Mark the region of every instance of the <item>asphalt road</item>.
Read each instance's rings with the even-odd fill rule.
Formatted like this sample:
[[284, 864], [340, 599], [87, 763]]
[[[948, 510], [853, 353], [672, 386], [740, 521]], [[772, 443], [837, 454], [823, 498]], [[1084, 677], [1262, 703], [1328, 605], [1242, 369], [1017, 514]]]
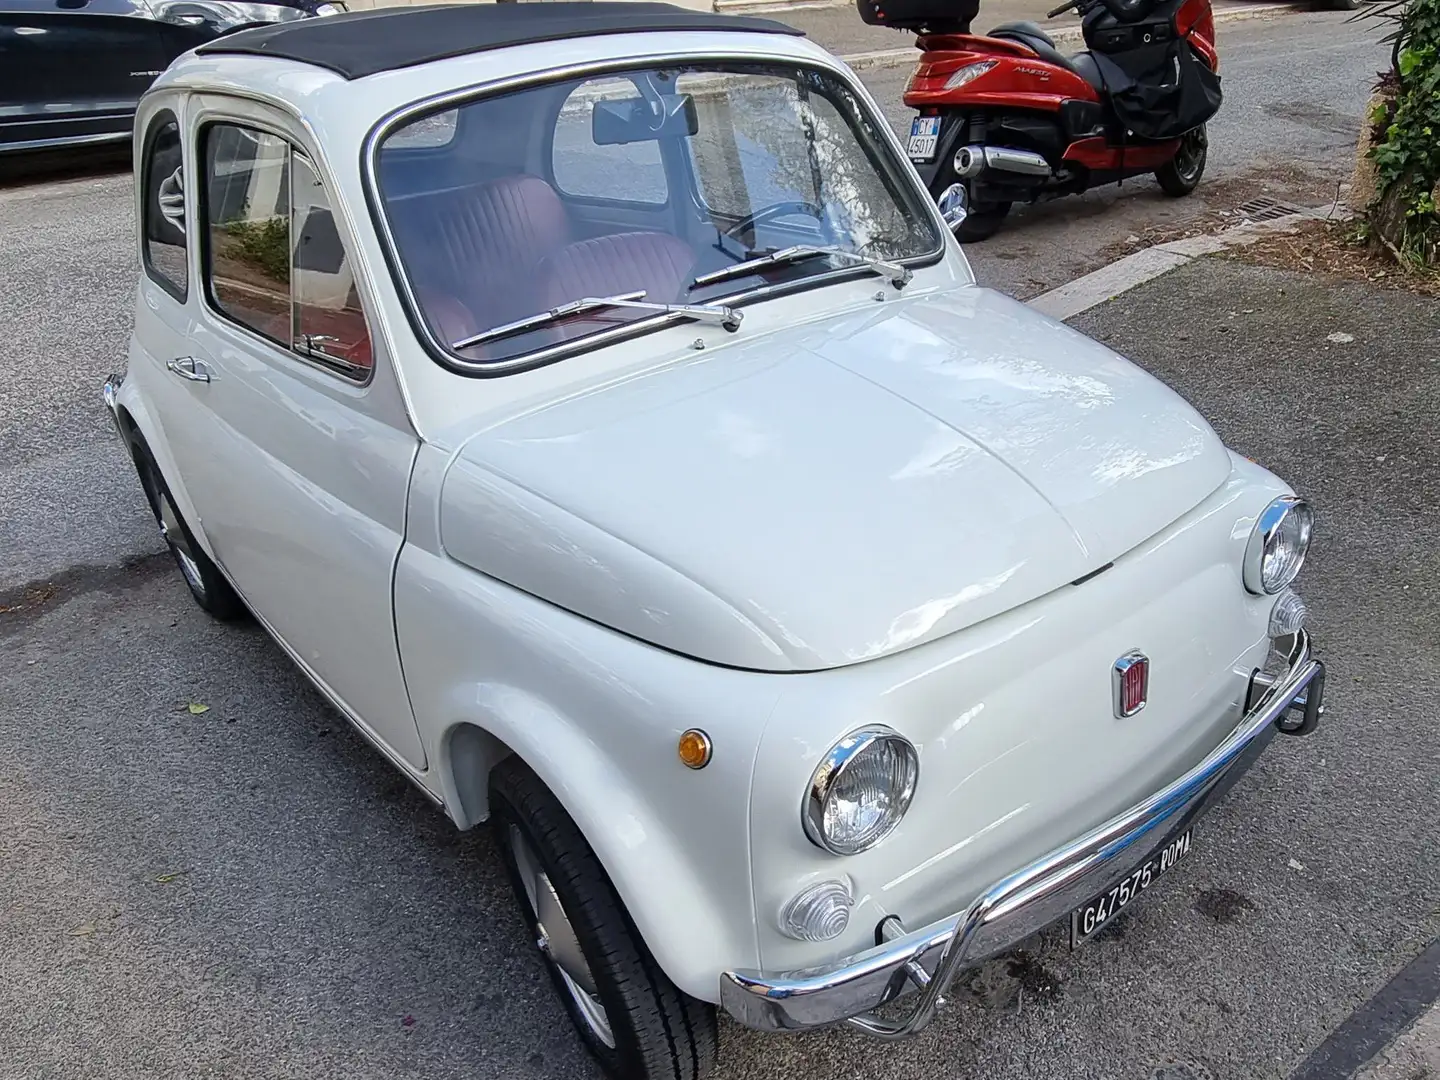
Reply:
[[[101, 377], [123, 364], [134, 270], [127, 175], [0, 190], [0, 326], [0, 637], [0, 1077], [508, 1078], [594, 1076], [528, 947], [487, 832], [459, 834], [332, 713], [257, 628], [216, 626], [194, 608], [160, 547], [96, 394]], [[1324, 492], [1328, 525], [1307, 578], [1337, 677], [1331, 727], [1306, 744], [1282, 743], [1197, 835], [1196, 855], [1128, 919], [1124, 931], [1070, 956], [1055, 940], [1021, 959], [991, 965], [928, 1032], [903, 1047], [877, 1047], [838, 1033], [775, 1041], [725, 1027], [725, 1078], [980, 1076], [995, 1078], [1281, 1077], [1436, 927], [1436, 615], [1434, 547], [1395, 538], [1394, 525], [1433, 535], [1437, 460], [1421, 421], [1439, 405], [1433, 350], [1440, 326], [1343, 292], [1332, 317], [1369, 350], [1326, 361], [1325, 344], [1260, 319], [1274, 283], [1254, 287], [1243, 302], [1192, 280], [1180, 305], [1151, 286], [1081, 322], [1168, 377], [1253, 456]], [[1295, 16], [1225, 31], [1230, 116], [1212, 138], [1217, 179], [1243, 181], [1285, 154], [1328, 182], [1324, 162], [1353, 143], [1338, 119], [1278, 107], [1306, 100], [1355, 119], [1381, 50], [1335, 16]], [[981, 278], [1023, 294], [1057, 282], [1168, 204], [1143, 193], [1054, 204], [974, 255]], [[1412, 323], [1403, 372], [1377, 381], [1378, 346]], [[1236, 332], [1191, 338], [1200, 310]], [[1266, 375], [1267, 396], [1254, 393], [1261, 366], [1279, 356], [1292, 366]], [[899, 75], [880, 75], [876, 91], [898, 100]]]

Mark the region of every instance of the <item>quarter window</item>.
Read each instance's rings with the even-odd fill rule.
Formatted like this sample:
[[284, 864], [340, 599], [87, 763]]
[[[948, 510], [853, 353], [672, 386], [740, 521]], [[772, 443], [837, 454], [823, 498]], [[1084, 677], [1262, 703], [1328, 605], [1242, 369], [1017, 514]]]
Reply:
[[151, 278], [182, 302], [187, 295], [188, 271], [184, 199], [184, 176], [179, 126], [174, 116], [167, 111], [152, 124], [147, 142], [143, 166], [142, 256], [146, 271]]
[[234, 322], [307, 359], [347, 377], [363, 381], [372, 367], [370, 339], [349, 261], [334, 220], [330, 201], [313, 163], [282, 137], [234, 125], [216, 124], [205, 129], [205, 201], [207, 237], [207, 287], [212, 306]]

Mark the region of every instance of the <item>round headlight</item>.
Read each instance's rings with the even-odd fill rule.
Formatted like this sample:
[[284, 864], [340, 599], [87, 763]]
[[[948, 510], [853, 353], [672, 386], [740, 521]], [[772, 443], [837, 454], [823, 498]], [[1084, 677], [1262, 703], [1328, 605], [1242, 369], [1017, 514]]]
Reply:
[[1244, 584], [1248, 591], [1257, 594], [1275, 594], [1287, 587], [1296, 577], [1303, 564], [1310, 541], [1313, 523], [1313, 512], [1307, 502], [1295, 496], [1283, 496], [1272, 501], [1260, 515], [1248, 543], [1243, 571]]
[[812, 776], [802, 816], [805, 833], [817, 846], [837, 855], [854, 855], [877, 844], [898, 825], [912, 801], [918, 777], [918, 755], [910, 742], [887, 727], [869, 726], [852, 732], [830, 749]]

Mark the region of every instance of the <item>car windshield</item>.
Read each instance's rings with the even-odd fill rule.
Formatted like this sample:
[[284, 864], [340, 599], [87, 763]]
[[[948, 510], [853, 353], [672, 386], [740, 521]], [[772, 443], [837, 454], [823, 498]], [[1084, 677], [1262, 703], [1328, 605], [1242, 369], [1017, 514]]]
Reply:
[[627, 71], [534, 86], [421, 115], [392, 130], [379, 142], [374, 161], [379, 203], [418, 314], [447, 354], [470, 365], [530, 363], [543, 350], [666, 315], [734, 326], [739, 322], [727, 301], [764, 286], [801, 287], [834, 274], [880, 274], [900, 286], [910, 276], [900, 261], [939, 257], [941, 234], [898, 158], [880, 136], [876, 120], [839, 77], [797, 66], [711, 64]]

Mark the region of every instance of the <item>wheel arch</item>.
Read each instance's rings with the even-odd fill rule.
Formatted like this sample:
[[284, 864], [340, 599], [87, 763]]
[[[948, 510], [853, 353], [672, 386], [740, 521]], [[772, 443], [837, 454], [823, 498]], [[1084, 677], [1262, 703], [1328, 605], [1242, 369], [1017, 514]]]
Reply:
[[214, 559], [214, 552], [203, 530], [203, 524], [186, 489], [175, 460], [163, 436], [163, 431], [155, 417], [151, 414], [132, 379], [127, 378], [117, 392], [115, 407], [115, 422], [133, 460], [138, 453], [149, 453], [169, 489], [177, 509], [207, 557]]
[[468, 829], [487, 821], [490, 815], [489, 781], [495, 768], [515, 752], [505, 741], [477, 723], [463, 720], [450, 728], [445, 737], [443, 751], [439, 758], [442, 770], [441, 785], [450, 815], [459, 829]]
[[[553, 794], [593, 850], [645, 944], [668, 977], [690, 996], [713, 1003], [718, 999], [718, 977], [721, 970], [759, 962], [754, 934], [732, 932], [735, 925], [752, 923], [751, 912], [737, 922], [733, 912], [726, 913], [689, 867], [694, 857], [666, 825], [654, 803], [640, 796], [624, 770], [597, 744], [541, 701], [506, 687], [507, 710], [458, 720], [445, 731], [436, 757], [438, 786], [449, 815], [464, 830], [490, 818], [489, 784], [495, 767], [510, 757], [518, 757]], [[702, 924], [714, 930], [699, 942], [686, 928]]]

